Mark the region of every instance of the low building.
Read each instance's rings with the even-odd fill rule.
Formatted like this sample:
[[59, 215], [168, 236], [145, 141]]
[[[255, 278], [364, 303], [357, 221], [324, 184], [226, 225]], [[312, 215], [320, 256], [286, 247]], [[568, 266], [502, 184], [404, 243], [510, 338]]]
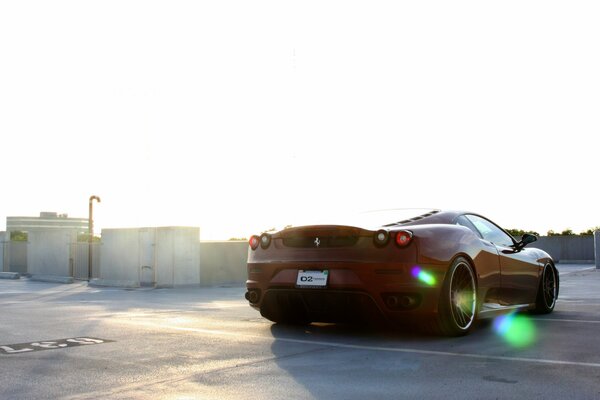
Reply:
[[[69, 218], [67, 214], [59, 214], [55, 212], [41, 212], [39, 217], [27, 217], [19, 216], [6, 218], [6, 233], [2, 236], [2, 247], [0, 265], [0, 271], [9, 272], [17, 272], [23, 274], [34, 272], [37, 258], [46, 262], [54, 261], [44, 259], [48, 254], [44, 246], [51, 246], [59, 237], [66, 247], [78, 241], [79, 235], [88, 233], [89, 222], [87, 218]], [[36, 258], [32, 256], [39, 254], [31, 250], [40, 247], [41, 256]], [[13, 238], [13, 233], [25, 233], [18, 235], [18, 239]]]
[[25, 217], [19, 216], [6, 218], [6, 232], [31, 232], [36, 231], [59, 230], [68, 231], [77, 234], [88, 233], [89, 222], [87, 218], [69, 218], [67, 214], [59, 214], [55, 212], [40, 212], [40, 217]]

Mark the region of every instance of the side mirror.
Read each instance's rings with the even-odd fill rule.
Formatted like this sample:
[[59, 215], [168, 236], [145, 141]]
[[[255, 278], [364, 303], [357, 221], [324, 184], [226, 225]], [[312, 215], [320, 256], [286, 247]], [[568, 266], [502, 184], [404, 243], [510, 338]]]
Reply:
[[525, 233], [522, 237], [521, 241], [518, 244], [518, 248], [521, 249], [530, 244], [538, 240], [536, 236], [531, 234]]

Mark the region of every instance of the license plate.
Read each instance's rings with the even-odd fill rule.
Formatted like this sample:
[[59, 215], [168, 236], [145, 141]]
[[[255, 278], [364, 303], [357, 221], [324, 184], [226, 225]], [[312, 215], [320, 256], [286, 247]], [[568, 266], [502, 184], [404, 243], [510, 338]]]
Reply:
[[308, 288], [324, 288], [327, 286], [328, 278], [328, 270], [299, 270], [298, 273], [296, 285], [297, 287]]

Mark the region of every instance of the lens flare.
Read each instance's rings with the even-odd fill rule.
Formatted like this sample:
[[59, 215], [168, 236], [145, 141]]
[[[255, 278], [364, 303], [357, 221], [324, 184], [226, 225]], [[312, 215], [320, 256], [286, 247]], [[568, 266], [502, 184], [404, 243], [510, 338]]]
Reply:
[[436, 280], [434, 276], [430, 273], [422, 270], [419, 266], [414, 266], [416, 267], [413, 267], [411, 272], [413, 276], [422, 282], [430, 286], [432, 286], [436, 284]]
[[493, 326], [496, 333], [512, 346], [520, 348], [531, 345], [536, 339], [536, 331], [535, 326], [530, 319], [523, 315], [513, 313], [496, 318], [494, 321]]

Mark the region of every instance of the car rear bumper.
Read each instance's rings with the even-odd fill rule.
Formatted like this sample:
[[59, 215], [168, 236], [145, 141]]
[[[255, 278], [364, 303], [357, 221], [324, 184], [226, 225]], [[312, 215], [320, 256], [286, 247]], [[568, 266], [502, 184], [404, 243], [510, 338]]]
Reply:
[[[249, 278], [247, 282], [248, 291], [246, 296], [252, 306], [261, 312], [263, 316], [273, 321], [342, 322], [374, 321], [383, 320], [391, 322], [436, 314], [441, 287], [447, 267], [438, 265], [416, 266], [412, 264], [388, 263], [328, 263], [326, 267], [320, 265], [303, 263], [257, 264], [251, 262], [248, 266]], [[299, 269], [327, 269], [329, 273], [329, 281], [326, 288], [314, 288], [308, 289], [295, 286]], [[413, 273], [415, 267], [428, 272], [433, 279], [426, 283]]]
[[288, 320], [310, 322], [349, 322], [376, 321], [383, 316], [375, 300], [368, 294], [363, 292], [349, 291], [281, 289], [270, 289], [265, 292], [260, 311], [265, 318], [276, 321], [284, 321]]

